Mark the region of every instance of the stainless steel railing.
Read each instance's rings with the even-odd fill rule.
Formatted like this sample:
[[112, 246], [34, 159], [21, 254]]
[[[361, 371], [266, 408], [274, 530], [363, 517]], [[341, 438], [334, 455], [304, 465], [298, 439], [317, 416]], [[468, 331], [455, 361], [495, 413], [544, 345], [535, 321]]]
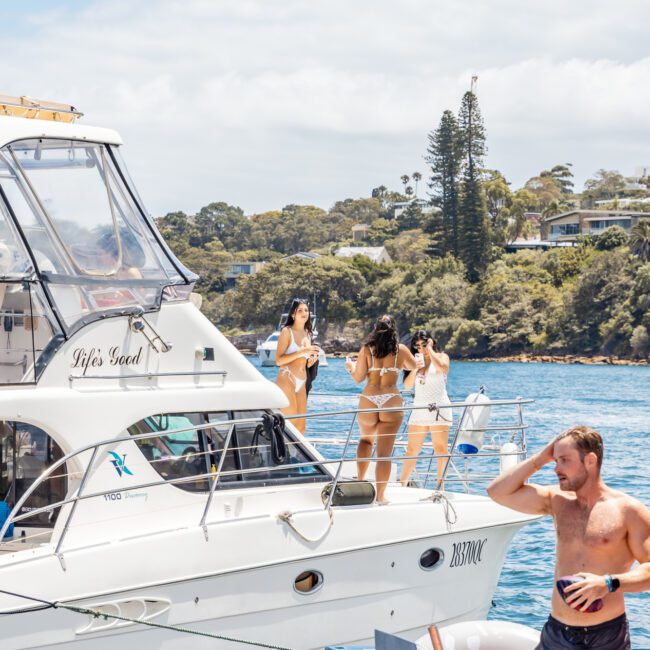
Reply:
[[[340, 446], [343, 452], [334, 458], [321, 458], [304, 462], [293, 462], [257, 467], [223, 470], [227, 452], [243, 452], [251, 448], [230, 445], [237, 426], [263, 423], [263, 418], [242, 418], [206, 423], [194, 426], [109, 438], [82, 447], [64, 456], [46, 469], [18, 500], [0, 531], [0, 551], [9, 526], [44, 513], [53, 512], [67, 505], [71, 506], [61, 528], [54, 551], [65, 568], [62, 552], [64, 541], [70, 528], [80, 501], [103, 497], [115, 493], [116, 489], [88, 491], [88, 485], [102, 448], [124, 442], [135, 442], [207, 429], [228, 428], [222, 449], [199, 452], [195, 455], [218, 454], [218, 464], [212, 471], [167, 479], [161, 476], [158, 480], [137, 483], [120, 488], [120, 493], [164, 485], [179, 485], [204, 481], [210, 485], [198, 524], [208, 539], [208, 516], [215, 492], [222, 478], [230, 476], [242, 477], [262, 472], [275, 473], [283, 470], [315, 467], [326, 468], [333, 484], [324, 506], [325, 511], [331, 508], [336, 485], [341, 481], [345, 464], [353, 460], [366, 461], [401, 461], [414, 458], [430, 462], [428, 469], [420, 475], [425, 477], [424, 487], [428, 489], [433, 458], [447, 458], [442, 476], [436, 478], [435, 489], [439, 490], [446, 482], [460, 482], [468, 492], [471, 483], [493, 478], [495, 474], [486, 475], [478, 474], [470, 476], [468, 465], [482, 459], [503, 458], [498, 445], [489, 443], [477, 454], [461, 454], [456, 448], [460, 432], [479, 431], [495, 435], [507, 431], [510, 441], [518, 441], [517, 450], [504, 455], [521, 457], [526, 455], [526, 426], [523, 416], [523, 406], [534, 401], [518, 397], [514, 400], [490, 400], [489, 407], [514, 406], [516, 418], [515, 422], [498, 422], [479, 429], [463, 428], [469, 409], [483, 407], [487, 403], [465, 402], [451, 403], [450, 408], [463, 410], [453, 431], [452, 443], [447, 454], [421, 454], [416, 457], [394, 454], [384, 457], [353, 458], [348, 455], [351, 445], [355, 443], [354, 433], [359, 413], [371, 413], [409, 411], [436, 407], [406, 405], [402, 406], [364, 409], [351, 409], [287, 416], [287, 420], [302, 418], [313, 420], [345, 416], [352, 416], [345, 436], [305, 436], [306, 441], [331, 448]], [[48, 480], [61, 477], [56, 471], [76, 459], [84, 467], [76, 493], [58, 501], [21, 513], [22, 508], [33, 494]], [[464, 475], [456, 467], [454, 461], [464, 463]], [[86, 464], [78, 457], [90, 453], [90, 457]], [[301, 447], [300, 438], [287, 444]], [[400, 449], [406, 444], [399, 439], [395, 446]], [[447, 476], [452, 468], [456, 473], [456, 478]], [[151, 464], [156, 461], [149, 461], [143, 456], [144, 461]]]

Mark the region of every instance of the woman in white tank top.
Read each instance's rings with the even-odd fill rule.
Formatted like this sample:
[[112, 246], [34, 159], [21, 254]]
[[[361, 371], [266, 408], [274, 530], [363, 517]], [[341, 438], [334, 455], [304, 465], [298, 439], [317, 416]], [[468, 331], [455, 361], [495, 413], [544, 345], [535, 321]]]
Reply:
[[[452, 423], [452, 409], [447, 406], [450, 402], [446, 389], [447, 376], [450, 362], [447, 354], [438, 350], [437, 343], [426, 330], [417, 330], [411, 341], [411, 349], [415, 354], [418, 366], [416, 371], [406, 374], [403, 387], [414, 390], [413, 406], [427, 406], [434, 403], [438, 408], [431, 411], [427, 409], [412, 409], [408, 424], [408, 439], [406, 455], [413, 458], [403, 462], [400, 480], [402, 485], [406, 486], [417, 462], [416, 458], [420, 452], [425, 441], [428, 432], [431, 436], [432, 444], [436, 454], [443, 455], [448, 453], [448, 440], [449, 430]], [[438, 480], [442, 475], [447, 459], [443, 457], [438, 457]]]

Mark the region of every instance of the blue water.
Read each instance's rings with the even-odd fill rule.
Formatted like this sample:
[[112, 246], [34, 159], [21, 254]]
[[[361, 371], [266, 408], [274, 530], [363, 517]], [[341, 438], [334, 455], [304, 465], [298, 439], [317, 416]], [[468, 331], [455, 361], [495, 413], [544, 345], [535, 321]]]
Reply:
[[[491, 363], [453, 362], [447, 389], [452, 400], [459, 401], [483, 384], [492, 399], [510, 399], [520, 396], [536, 400], [525, 411], [529, 453], [539, 449], [553, 436], [573, 424], [588, 424], [602, 433], [605, 444], [603, 478], [610, 486], [631, 494], [650, 507], [650, 367], [567, 365], [531, 363]], [[495, 595], [490, 617], [523, 623], [540, 629], [549, 615], [553, 576], [555, 537], [552, 520], [547, 517], [522, 529], [513, 540]], [[309, 405], [311, 411], [354, 408], [358, 401], [349, 395], [361, 389], [345, 371], [342, 359], [329, 359], [329, 367], [320, 369]], [[650, 593], [625, 595], [634, 648], [650, 648]], [[310, 422], [307, 433], [339, 429], [343, 434], [350, 419], [340, 417], [322, 423]], [[550, 465], [537, 475], [534, 481], [551, 484], [555, 477]], [[274, 380], [277, 373], [276, 368], [260, 368], [264, 375]], [[257, 358], [250, 359], [257, 366]]]

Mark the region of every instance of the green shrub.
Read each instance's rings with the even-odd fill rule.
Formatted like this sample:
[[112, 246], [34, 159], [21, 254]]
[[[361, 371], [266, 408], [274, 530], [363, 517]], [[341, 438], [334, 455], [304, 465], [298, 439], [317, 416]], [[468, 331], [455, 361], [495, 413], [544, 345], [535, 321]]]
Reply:
[[596, 241], [596, 248], [599, 250], [612, 250], [628, 243], [629, 237], [623, 228], [619, 226], [613, 226], [606, 229], [603, 233], [599, 235]]

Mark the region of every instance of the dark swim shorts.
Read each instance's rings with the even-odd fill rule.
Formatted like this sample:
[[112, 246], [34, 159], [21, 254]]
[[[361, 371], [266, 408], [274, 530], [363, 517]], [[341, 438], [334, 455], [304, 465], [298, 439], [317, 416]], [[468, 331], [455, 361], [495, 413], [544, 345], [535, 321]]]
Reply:
[[534, 650], [630, 650], [631, 646], [628, 623], [626, 615], [622, 615], [606, 622], [590, 626], [568, 626], [550, 616], [542, 631], [539, 645]]

